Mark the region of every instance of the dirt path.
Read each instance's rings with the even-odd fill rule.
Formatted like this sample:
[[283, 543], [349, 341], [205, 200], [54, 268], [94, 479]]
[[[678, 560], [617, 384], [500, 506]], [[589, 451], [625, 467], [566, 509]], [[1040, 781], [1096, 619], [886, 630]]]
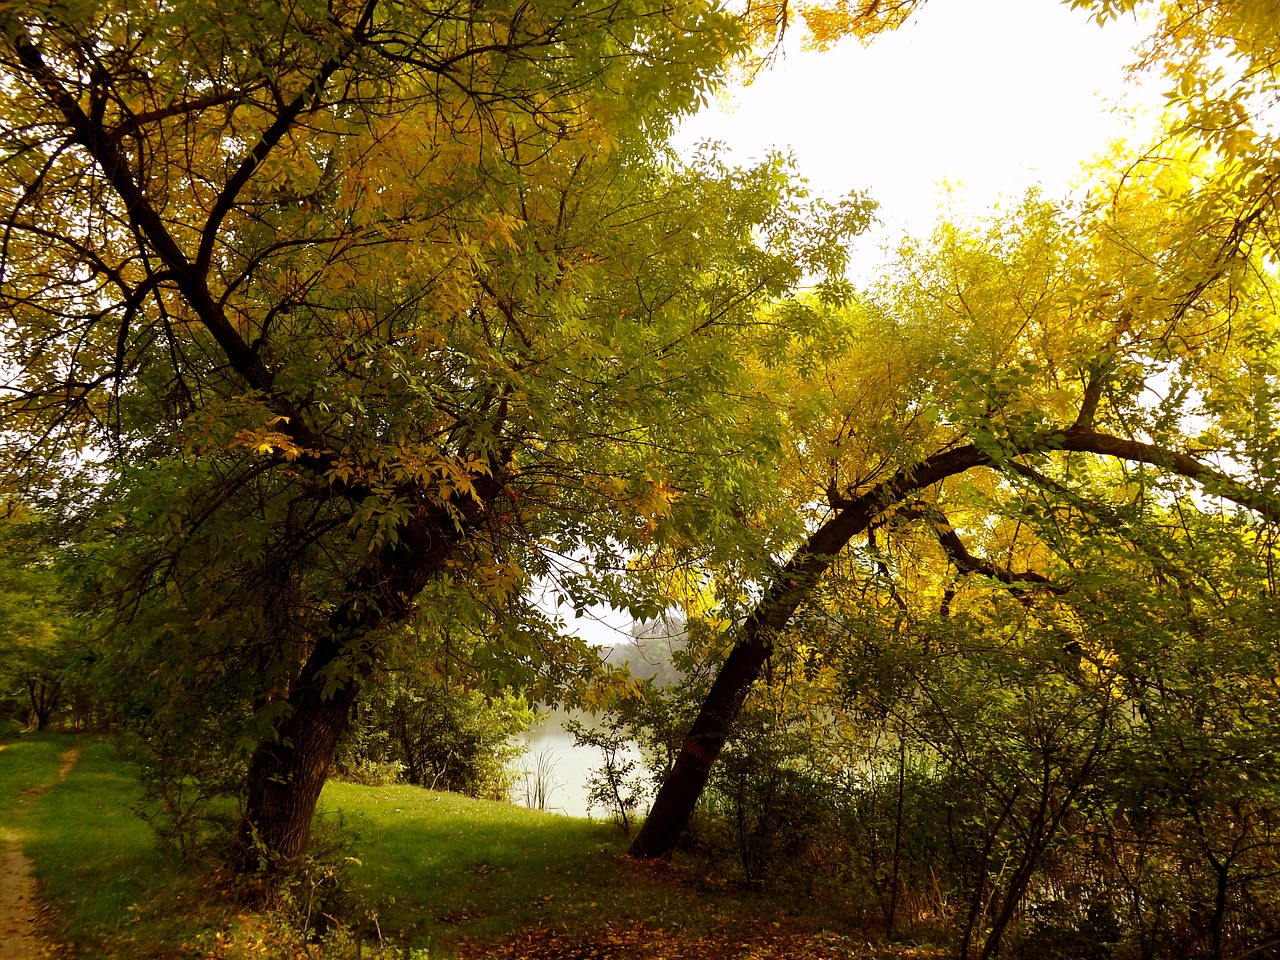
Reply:
[[0, 960], [33, 960], [47, 954], [38, 927], [39, 917], [34, 880], [31, 876], [31, 865], [18, 850], [3, 847], [0, 851]]
[[[53, 954], [53, 946], [42, 936], [40, 928], [40, 908], [30, 861], [13, 845], [0, 844], [0, 960], [41, 960]], [[62, 754], [58, 780], [64, 780], [80, 756], [82, 745], [78, 743]], [[23, 792], [19, 797], [20, 802], [30, 802], [54, 785], [50, 782]]]

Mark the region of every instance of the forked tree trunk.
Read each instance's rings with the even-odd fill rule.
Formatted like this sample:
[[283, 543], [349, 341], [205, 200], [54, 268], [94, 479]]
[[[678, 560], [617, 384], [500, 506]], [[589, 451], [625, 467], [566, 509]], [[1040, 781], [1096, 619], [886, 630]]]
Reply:
[[61, 682], [38, 676], [29, 676], [26, 680], [29, 697], [31, 724], [38, 731], [45, 731], [60, 700], [62, 687]]
[[342, 652], [337, 641], [330, 639], [319, 644], [308, 659], [289, 696], [290, 714], [279, 724], [275, 740], [259, 745], [250, 757], [245, 814], [235, 866], [246, 871], [274, 871], [287, 868], [307, 851], [314, 812], [338, 741], [350, 721], [351, 708], [360, 686], [354, 677], [325, 696], [324, 668], [333, 664]]
[[[353, 703], [377, 658], [376, 645], [369, 644], [370, 634], [387, 625], [404, 621], [417, 594], [439, 570], [462, 534], [457, 527], [444, 534], [434, 522], [439, 516], [428, 515], [405, 525], [396, 544], [387, 546], [347, 583], [345, 600], [333, 611], [324, 631], [287, 692], [288, 713], [278, 725], [274, 739], [260, 744], [250, 757], [245, 813], [233, 866], [245, 872], [285, 870], [307, 851], [313, 815], [339, 739], [351, 721]], [[333, 682], [334, 668], [355, 650], [360, 655], [343, 668], [344, 680]]]

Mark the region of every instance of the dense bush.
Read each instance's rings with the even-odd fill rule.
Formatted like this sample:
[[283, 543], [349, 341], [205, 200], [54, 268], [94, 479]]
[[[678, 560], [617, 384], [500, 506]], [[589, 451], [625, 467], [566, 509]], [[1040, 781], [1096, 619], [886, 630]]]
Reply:
[[513, 739], [529, 725], [535, 715], [522, 698], [511, 694], [491, 697], [437, 680], [409, 680], [398, 676], [377, 689], [368, 690], [357, 703], [357, 715], [335, 758], [337, 775], [359, 783], [401, 782], [488, 799], [507, 799], [513, 781], [511, 765], [523, 750]]

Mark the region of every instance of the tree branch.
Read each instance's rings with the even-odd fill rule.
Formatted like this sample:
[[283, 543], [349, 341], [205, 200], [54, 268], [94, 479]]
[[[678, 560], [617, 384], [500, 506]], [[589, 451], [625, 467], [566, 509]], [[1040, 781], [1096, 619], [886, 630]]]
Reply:
[[916, 504], [896, 515], [904, 519], [923, 519], [930, 525], [940, 545], [957, 569], [964, 573], [975, 573], [998, 581], [1010, 587], [1012, 593], [1019, 595], [1026, 593], [1026, 584], [1036, 584], [1056, 594], [1066, 593], [1068, 588], [1037, 572], [1029, 570], [1017, 572], [1000, 569], [988, 561], [971, 553], [956, 532], [943, 512], [935, 506], [927, 504]]
[[214, 244], [225, 218], [234, 206], [238, 196], [257, 169], [293, 126], [309, 102], [320, 95], [331, 78], [358, 47], [377, 7], [378, 0], [367, 0], [356, 25], [335, 54], [322, 64], [314, 79], [295, 96], [263, 133], [220, 192], [203, 229], [195, 263], [195, 271], [201, 279], [207, 274], [212, 258]]
[[[131, 172], [116, 139], [82, 110], [75, 96], [66, 89], [24, 27], [8, 17], [4, 25], [20, 63], [65, 119], [70, 131], [69, 140], [85, 149], [125, 206], [130, 223], [163, 261], [188, 306], [213, 336], [231, 366], [251, 390], [269, 397], [272, 410], [281, 417], [280, 430], [303, 452], [297, 462], [322, 477], [332, 469], [333, 455], [290, 400], [273, 390], [274, 376], [237, 331], [209, 290], [203, 270], [189, 260]], [[288, 128], [280, 126], [286, 115], [282, 115], [263, 137], [221, 193], [201, 244], [202, 254], [232, 202], [252, 172]], [[341, 65], [336, 58], [326, 63], [320, 74], [325, 79]], [[301, 94], [294, 112], [286, 116], [291, 124], [306, 103]], [[378, 0], [368, 0], [361, 25], [370, 17]], [[345, 492], [348, 497], [361, 500], [367, 491], [356, 488]], [[349, 38], [341, 56], [349, 55], [353, 41]], [[314, 82], [307, 90], [314, 92]]]
[[771, 654], [775, 636], [785, 629], [798, 607], [808, 599], [818, 581], [850, 540], [890, 509], [923, 489], [979, 466], [1014, 470], [1009, 458], [1031, 453], [1080, 452], [1146, 463], [1199, 482], [1208, 491], [1254, 511], [1270, 520], [1280, 520], [1280, 502], [1185, 454], [1101, 433], [1080, 425], [1035, 435], [1007, 447], [998, 457], [973, 444], [942, 451], [898, 471], [893, 476], [857, 496], [849, 496], [842, 507], [797, 548], [739, 630], [733, 648], [718, 673], [688, 733], [674, 767], [655, 798], [651, 813], [629, 850], [633, 856], [648, 858], [669, 855], [683, 832], [748, 693]]

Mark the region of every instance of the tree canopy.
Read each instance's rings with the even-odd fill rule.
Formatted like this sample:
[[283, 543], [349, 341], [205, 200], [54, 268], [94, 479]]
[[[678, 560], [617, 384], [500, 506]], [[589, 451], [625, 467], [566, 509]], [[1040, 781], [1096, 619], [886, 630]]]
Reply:
[[[1276, 800], [1249, 750], [1271, 757], [1273, 693], [1277, 428], [1275, 3], [1161, 4], [1144, 59], [1173, 85], [1163, 141], [1099, 159], [1087, 190], [1068, 201], [1032, 194], [1018, 207], [908, 243], [872, 288], [855, 292], [842, 276], [847, 240], [870, 222], [870, 200], [814, 198], [784, 158], [733, 168], [710, 146], [683, 160], [666, 145], [674, 124], [789, 24], [787, 4], [753, 4], [737, 14], [710, 3], [204, 2], [21, 2], [0, 11], [0, 187], [4, 501], [74, 517], [80, 612], [99, 643], [102, 689], [126, 724], [173, 755], [193, 744], [242, 771], [241, 867], [285, 865], [305, 852], [315, 800], [362, 690], [401, 668], [551, 700], [584, 693], [600, 660], [533, 599], [535, 585], [576, 610], [601, 601], [645, 618], [679, 607], [691, 623], [687, 656], [715, 674], [632, 851], [647, 857], [671, 852], [756, 686], [782, 714], [772, 668], [799, 676], [813, 714], [897, 725], [896, 735], [944, 758], [987, 832], [968, 886], [962, 953], [993, 954], [1042, 857], [1073, 817], [1105, 808], [1125, 844], [1140, 832], [1138, 793], [1156, 781], [1167, 803], [1147, 812], [1168, 830]], [[1181, 838], [1216, 885], [1205, 906], [1219, 956], [1233, 892], [1266, 875], [1254, 817]], [[802, 8], [815, 45], [894, 28], [919, 4], [868, 2]], [[1100, 21], [1135, 10], [1137, 2], [1076, 2]], [[1204, 775], [1206, 756], [1246, 775]]]

